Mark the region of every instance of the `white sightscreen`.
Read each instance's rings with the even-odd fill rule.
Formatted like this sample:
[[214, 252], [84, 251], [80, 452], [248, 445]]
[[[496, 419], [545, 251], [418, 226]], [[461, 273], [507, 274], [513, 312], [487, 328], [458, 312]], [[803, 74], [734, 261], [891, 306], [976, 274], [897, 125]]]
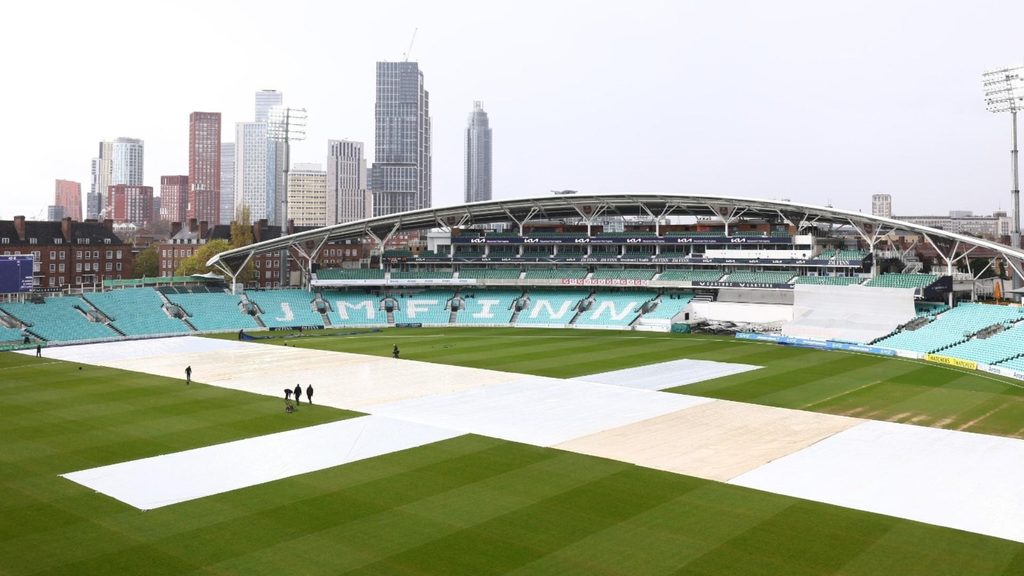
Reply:
[[846, 342], [866, 343], [890, 333], [897, 327], [915, 317], [914, 289], [869, 287], [857, 285], [843, 286], [798, 284], [794, 286], [793, 321], [783, 326], [782, 333], [787, 336], [824, 340], [838, 340]]

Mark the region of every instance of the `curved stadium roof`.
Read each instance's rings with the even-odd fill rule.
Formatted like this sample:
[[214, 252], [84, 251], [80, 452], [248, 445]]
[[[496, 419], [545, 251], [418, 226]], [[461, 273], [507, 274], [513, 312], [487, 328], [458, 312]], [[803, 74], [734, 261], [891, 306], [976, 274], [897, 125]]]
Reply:
[[442, 227], [450, 228], [500, 222], [612, 216], [645, 217], [651, 219], [672, 216], [707, 216], [722, 223], [737, 221], [742, 218], [771, 218], [799, 226], [826, 224], [851, 227], [870, 237], [880, 237], [890, 232], [907, 232], [922, 235], [933, 245], [939, 242], [953, 244], [951, 256], [956, 256], [957, 249], [988, 248], [1007, 258], [1017, 274], [1023, 278], [1022, 264], [1024, 252], [1006, 245], [970, 236], [863, 213], [786, 201], [711, 195], [655, 194], [604, 194], [600, 195], [548, 195], [541, 197], [490, 201], [418, 210], [365, 219], [296, 233], [223, 252], [210, 259], [206, 264], [236, 270], [251, 256], [280, 250], [296, 244], [371, 237], [384, 238], [395, 232]]

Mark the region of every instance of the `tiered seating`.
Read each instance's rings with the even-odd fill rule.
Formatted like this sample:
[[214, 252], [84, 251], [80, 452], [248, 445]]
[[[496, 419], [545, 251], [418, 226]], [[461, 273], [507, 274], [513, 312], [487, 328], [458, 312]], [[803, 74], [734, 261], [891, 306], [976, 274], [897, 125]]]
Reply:
[[573, 268], [565, 267], [563, 268], [548, 269], [536, 268], [527, 268], [525, 279], [529, 280], [548, 279], [584, 279], [588, 272], [586, 268]]
[[927, 302], [922, 301], [918, 302], [915, 302], [915, 309], [918, 317], [928, 316], [933, 317], [937, 316], [945, 311], [949, 310], [949, 306], [943, 303]]
[[625, 246], [623, 255], [626, 256], [635, 258], [654, 257], [654, 247], [632, 246]]
[[380, 269], [376, 268], [340, 269], [336, 268], [321, 268], [316, 275], [318, 279], [325, 280], [353, 280], [384, 279], [384, 271]]
[[641, 280], [650, 280], [655, 274], [654, 270], [648, 269], [629, 269], [607, 268], [597, 268], [591, 276], [592, 279], [618, 279]]
[[691, 301], [694, 295], [685, 293], [674, 295], [662, 295], [657, 306], [654, 310], [644, 314], [644, 318], [655, 319], [670, 319], [674, 317], [686, 307]]
[[831, 285], [847, 285], [860, 284], [865, 279], [857, 276], [796, 276], [795, 284]]
[[587, 291], [574, 290], [568, 291], [538, 291], [529, 292], [530, 303], [529, 307], [521, 312], [517, 319], [517, 325], [568, 325], [576, 313], [576, 305], [588, 295]]
[[0, 325], [0, 342], [21, 342], [23, 339], [23, 335], [20, 329], [14, 328], [8, 328]]
[[666, 234], [666, 236], [695, 237], [695, 238], [708, 237], [725, 237], [724, 230], [718, 231], [671, 231]]
[[21, 321], [30, 325], [29, 329], [38, 336], [48, 341], [60, 341], [65, 342], [120, 337], [118, 333], [103, 324], [89, 321], [76, 307], [86, 310], [91, 308], [81, 297], [56, 297], [45, 299], [45, 304], [19, 303], [8, 303], [0, 304], [0, 309]]
[[1024, 356], [1005, 361], [999, 364], [1000, 367], [1003, 367], [1024, 372]]
[[878, 346], [923, 353], [933, 353], [962, 342], [971, 335], [994, 324], [1008, 324], [1024, 318], [1024, 309], [1003, 306], [969, 303], [964, 303], [941, 315], [934, 321], [916, 330], [900, 332], [876, 342]]
[[591, 257], [599, 257], [611, 258], [619, 256], [619, 248], [616, 246], [599, 245], [591, 247]]
[[307, 291], [295, 289], [284, 289], [280, 290], [254, 291], [246, 292], [247, 299], [258, 305], [263, 312], [260, 317], [264, 324], [268, 327], [323, 326], [323, 320], [320, 314], [313, 310], [312, 303], [314, 295]]
[[723, 273], [719, 270], [667, 270], [658, 277], [659, 281], [683, 282], [704, 281], [717, 281], [722, 278]]
[[185, 333], [191, 331], [181, 320], [169, 317], [162, 309], [163, 303], [157, 292], [149, 288], [129, 288], [87, 295], [86, 299], [111, 319], [111, 324], [129, 336]]
[[506, 290], [467, 291], [461, 291], [463, 308], [458, 312], [456, 322], [463, 325], [498, 324], [508, 324], [513, 313], [512, 307], [514, 302], [522, 293], [521, 291]]
[[938, 279], [938, 275], [926, 274], [897, 274], [884, 274], [870, 280], [865, 284], [866, 286], [877, 287], [904, 288], [923, 288], [933, 283]]
[[362, 293], [334, 291], [323, 291], [322, 298], [330, 304], [331, 310], [327, 313], [332, 325], [339, 326], [370, 325], [387, 325], [387, 314], [381, 306], [381, 298], [375, 295]]
[[550, 249], [542, 247], [532, 247], [530, 248], [525, 248], [523, 251], [522, 257], [527, 258], [550, 258], [552, 254]]
[[403, 249], [393, 249], [391, 250], [384, 250], [382, 254], [382, 258], [408, 258], [413, 256], [413, 252], [411, 250]]
[[833, 258], [837, 260], [862, 260], [868, 255], [868, 251], [858, 250], [849, 250], [843, 249], [836, 252]]
[[611, 326], [622, 327], [630, 325], [640, 313], [640, 309], [643, 304], [657, 295], [651, 292], [631, 292], [627, 293], [598, 293], [589, 309], [581, 314], [574, 324], [581, 326]]
[[223, 292], [200, 294], [167, 294], [167, 299], [183, 308], [188, 316], [189, 321], [198, 331], [222, 331], [259, 328], [258, 322], [252, 316], [243, 312], [239, 307], [240, 297]]
[[836, 250], [832, 249], [824, 250], [817, 255], [815, 259], [822, 260], [830, 260], [834, 258], [837, 252]]
[[426, 291], [414, 294], [391, 294], [398, 304], [393, 313], [395, 323], [449, 324], [451, 310], [446, 305], [453, 295], [451, 291], [438, 291]]
[[763, 272], [737, 271], [729, 274], [724, 280], [731, 282], [756, 283], [787, 284], [794, 275], [792, 272]]
[[392, 271], [390, 275], [392, 280], [401, 279], [450, 279], [452, 276], [452, 270], [437, 270], [433, 271], [425, 270], [409, 270], [407, 271]]
[[459, 278], [492, 279], [518, 279], [522, 272], [517, 268], [462, 268], [459, 273]]
[[993, 364], [1024, 353], [1024, 321], [1004, 331], [984, 339], [973, 339], [942, 351], [944, 355], [975, 361], [984, 364]]
[[505, 246], [493, 246], [488, 249], [488, 257], [493, 258], [510, 258], [517, 257], [519, 252], [518, 248]]

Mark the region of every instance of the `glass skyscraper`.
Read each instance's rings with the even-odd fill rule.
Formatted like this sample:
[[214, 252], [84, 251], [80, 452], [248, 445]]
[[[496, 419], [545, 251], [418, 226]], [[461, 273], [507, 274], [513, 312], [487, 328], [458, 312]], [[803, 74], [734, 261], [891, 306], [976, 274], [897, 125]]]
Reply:
[[476, 101], [469, 117], [465, 135], [465, 203], [492, 200], [492, 136], [487, 114], [482, 108], [481, 102]]
[[371, 172], [371, 186], [374, 216], [431, 207], [431, 128], [429, 112], [429, 96], [424, 87], [423, 75], [416, 62], [377, 62], [375, 121], [375, 160]]

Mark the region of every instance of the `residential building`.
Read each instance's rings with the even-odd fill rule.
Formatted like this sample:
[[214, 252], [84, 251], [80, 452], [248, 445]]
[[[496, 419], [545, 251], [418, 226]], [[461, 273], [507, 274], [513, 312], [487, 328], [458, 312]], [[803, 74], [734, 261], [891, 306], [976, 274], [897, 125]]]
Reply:
[[219, 221], [220, 201], [221, 160], [221, 114], [217, 112], [192, 112], [189, 121], [189, 163], [187, 216], [203, 221], [214, 222]]
[[287, 202], [289, 219], [297, 226], [324, 227], [327, 221], [327, 185], [328, 181], [327, 172], [322, 169], [322, 165], [313, 163], [309, 164], [298, 163], [288, 172], [288, 197]]
[[118, 138], [112, 142], [112, 157], [110, 185], [122, 184], [127, 185], [140, 186], [144, 184], [144, 140], [129, 138]]
[[326, 211], [325, 225], [332, 225], [367, 218], [373, 214], [368, 209], [369, 194], [367, 190], [366, 173], [366, 163], [363, 150], [363, 143], [349, 140], [328, 140]]
[[57, 179], [55, 182], [55, 194], [54, 205], [59, 206], [63, 208], [63, 215], [53, 220], [60, 220], [64, 217], [69, 217], [76, 221], [82, 221], [81, 188], [81, 183], [72, 181]]
[[113, 142], [104, 141], [99, 143], [99, 149], [97, 157], [93, 158], [91, 162], [91, 175], [90, 190], [87, 196], [86, 218], [91, 219], [97, 219], [104, 212], [107, 189], [111, 183], [112, 171]]
[[112, 220], [75, 222], [69, 216], [57, 221], [27, 221], [24, 216], [15, 216], [14, 220], [0, 221], [0, 254], [5, 256], [16, 255], [32, 255], [34, 260], [34, 285], [40, 289], [60, 290], [66, 289], [72, 285], [99, 285], [104, 279], [131, 278], [133, 258], [131, 247], [113, 233], [113, 224]]
[[235, 215], [234, 208], [234, 188], [235, 166], [235, 144], [232, 142], [222, 142], [220, 149], [220, 203], [218, 224], [229, 224], [233, 220]]
[[137, 226], [146, 226], [154, 219], [153, 208], [153, 189], [149, 186], [116, 184], [109, 187], [108, 198], [108, 211], [114, 224], [133, 224]]
[[48, 205], [47, 208], [47, 221], [58, 221], [62, 220], [65, 216], [65, 210], [64, 206], [58, 205]]
[[989, 216], [975, 216], [971, 211], [951, 211], [948, 216], [929, 215], [921, 216], [894, 216], [893, 218], [901, 221], [963, 234], [1000, 241], [1008, 238], [1011, 231], [1011, 219], [1006, 212], [998, 211]]
[[209, 226], [207, 222], [198, 222], [193, 218], [186, 221], [172, 221], [170, 238], [157, 245], [158, 263], [159, 276], [171, 276], [175, 275], [176, 270], [183, 260], [193, 255], [200, 246], [205, 244]]
[[425, 90], [423, 75], [416, 62], [377, 62], [377, 69], [375, 119], [375, 161], [372, 168], [370, 186], [373, 196], [373, 210], [375, 216], [431, 207], [431, 125], [429, 113], [429, 93]]
[[475, 101], [473, 110], [470, 115], [465, 134], [465, 203], [492, 200], [492, 136], [487, 113], [482, 108], [481, 102]]
[[161, 203], [158, 219], [169, 222], [181, 222], [186, 220], [189, 195], [189, 175], [170, 175], [161, 177], [160, 194]]

